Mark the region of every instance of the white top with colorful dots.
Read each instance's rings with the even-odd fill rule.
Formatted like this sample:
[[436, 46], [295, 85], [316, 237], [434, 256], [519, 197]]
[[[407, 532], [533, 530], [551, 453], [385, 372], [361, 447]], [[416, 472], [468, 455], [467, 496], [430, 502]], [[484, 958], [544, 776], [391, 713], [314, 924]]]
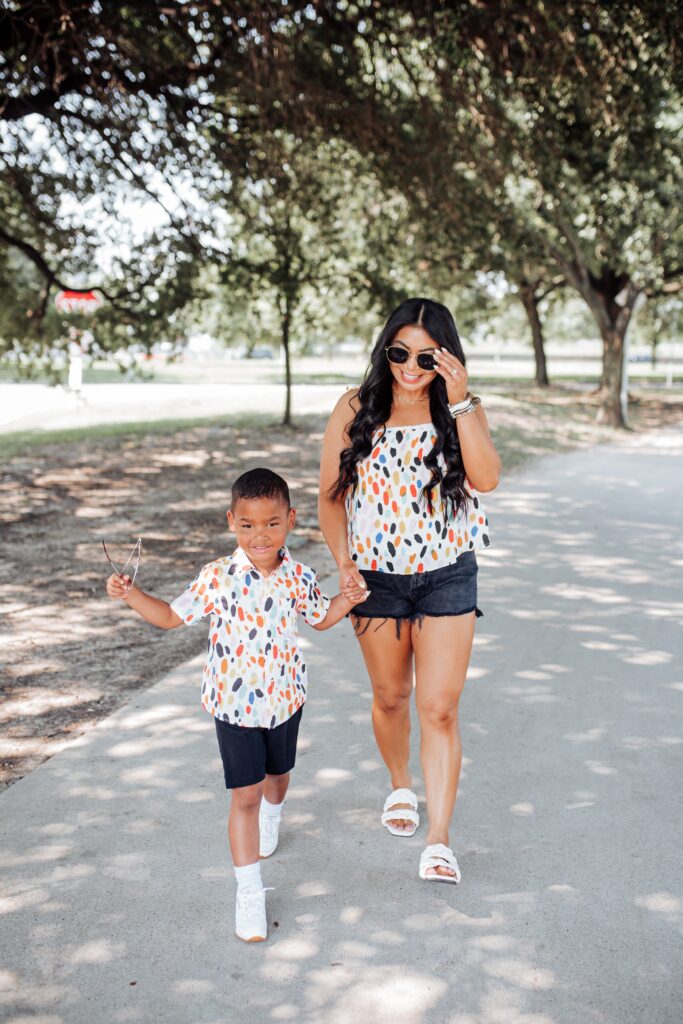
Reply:
[[239, 546], [231, 557], [220, 558], [204, 566], [194, 581], [171, 604], [172, 609], [188, 625], [210, 616], [208, 651], [203, 673], [201, 699], [203, 708], [215, 717], [240, 726], [273, 728], [288, 720], [303, 705], [306, 695], [306, 668], [299, 646], [297, 615], [301, 614], [310, 625], [325, 619], [330, 602], [320, 591], [314, 570], [292, 560], [286, 547], [281, 550], [282, 563], [268, 578], [255, 568]]
[[[439, 487], [434, 489], [432, 498], [434, 513], [429, 514], [422, 491], [431, 478], [431, 472], [424, 462], [424, 456], [430, 452], [436, 439], [434, 427], [430, 424], [378, 428], [373, 449], [369, 456], [358, 462], [358, 484], [353, 492], [348, 492], [346, 500], [349, 553], [360, 568], [404, 575], [424, 572], [452, 564], [462, 552], [488, 546], [490, 542], [487, 516], [477, 497], [473, 495], [466, 507], [450, 518], [444, 514]], [[445, 473], [445, 461], [441, 455], [438, 462]]]

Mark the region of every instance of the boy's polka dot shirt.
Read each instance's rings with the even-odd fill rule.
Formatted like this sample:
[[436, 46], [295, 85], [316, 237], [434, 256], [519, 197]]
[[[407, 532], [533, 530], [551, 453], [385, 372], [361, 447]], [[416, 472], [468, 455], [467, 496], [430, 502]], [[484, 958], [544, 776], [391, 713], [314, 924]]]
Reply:
[[173, 611], [188, 625], [210, 616], [208, 651], [203, 673], [201, 701], [205, 710], [217, 718], [245, 727], [274, 728], [287, 720], [303, 705], [306, 695], [306, 668], [299, 646], [297, 617], [300, 613], [310, 625], [323, 621], [331, 603], [321, 593], [314, 570], [292, 559], [286, 547], [281, 550], [281, 565], [268, 578], [255, 568], [244, 551], [238, 547], [232, 556], [218, 559], [204, 566], [194, 581], [171, 604]]

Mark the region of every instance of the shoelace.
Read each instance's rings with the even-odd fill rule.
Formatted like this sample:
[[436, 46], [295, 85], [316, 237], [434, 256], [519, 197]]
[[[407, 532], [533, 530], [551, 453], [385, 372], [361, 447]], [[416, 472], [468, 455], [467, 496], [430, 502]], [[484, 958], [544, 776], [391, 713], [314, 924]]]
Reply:
[[273, 891], [274, 887], [265, 887], [251, 892], [237, 892], [237, 901], [239, 902], [247, 908], [250, 900], [252, 900], [256, 897], [260, 897], [264, 893], [268, 891]]

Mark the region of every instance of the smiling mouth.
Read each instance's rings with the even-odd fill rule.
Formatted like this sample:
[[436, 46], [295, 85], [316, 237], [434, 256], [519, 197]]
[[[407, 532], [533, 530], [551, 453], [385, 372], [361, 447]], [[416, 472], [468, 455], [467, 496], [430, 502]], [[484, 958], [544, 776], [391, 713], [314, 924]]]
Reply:
[[401, 372], [401, 376], [404, 381], [408, 383], [412, 383], [417, 381], [421, 379], [422, 374], [411, 375], [413, 374], [408, 374], [402, 370]]

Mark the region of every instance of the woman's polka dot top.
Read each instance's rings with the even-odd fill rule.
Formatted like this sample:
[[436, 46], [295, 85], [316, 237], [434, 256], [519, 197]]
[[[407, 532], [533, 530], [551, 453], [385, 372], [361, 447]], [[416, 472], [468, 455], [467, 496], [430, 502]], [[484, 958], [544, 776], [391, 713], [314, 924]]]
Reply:
[[[348, 493], [346, 500], [349, 554], [360, 568], [404, 575], [419, 573], [452, 564], [462, 552], [488, 546], [490, 542], [487, 516], [478, 498], [474, 495], [466, 507], [450, 518], [444, 514], [439, 488], [435, 488], [432, 498], [434, 513], [430, 515], [422, 491], [432, 477], [423, 457], [430, 452], [437, 437], [432, 423], [402, 427], [378, 427], [372, 453], [358, 463], [358, 483], [355, 491]], [[445, 461], [439, 456], [441, 469], [445, 473]]]
[[326, 617], [330, 602], [320, 591], [314, 570], [292, 560], [286, 547], [281, 550], [282, 563], [270, 576], [266, 577], [253, 566], [245, 552], [238, 547], [232, 557], [221, 558], [204, 566], [197, 577], [170, 606], [188, 625], [210, 616], [207, 658], [204, 665], [201, 698], [203, 708], [215, 717], [239, 726], [273, 728], [288, 720], [303, 704], [306, 696], [306, 668], [299, 645], [297, 615], [301, 614], [309, 624], [318, 623]]

